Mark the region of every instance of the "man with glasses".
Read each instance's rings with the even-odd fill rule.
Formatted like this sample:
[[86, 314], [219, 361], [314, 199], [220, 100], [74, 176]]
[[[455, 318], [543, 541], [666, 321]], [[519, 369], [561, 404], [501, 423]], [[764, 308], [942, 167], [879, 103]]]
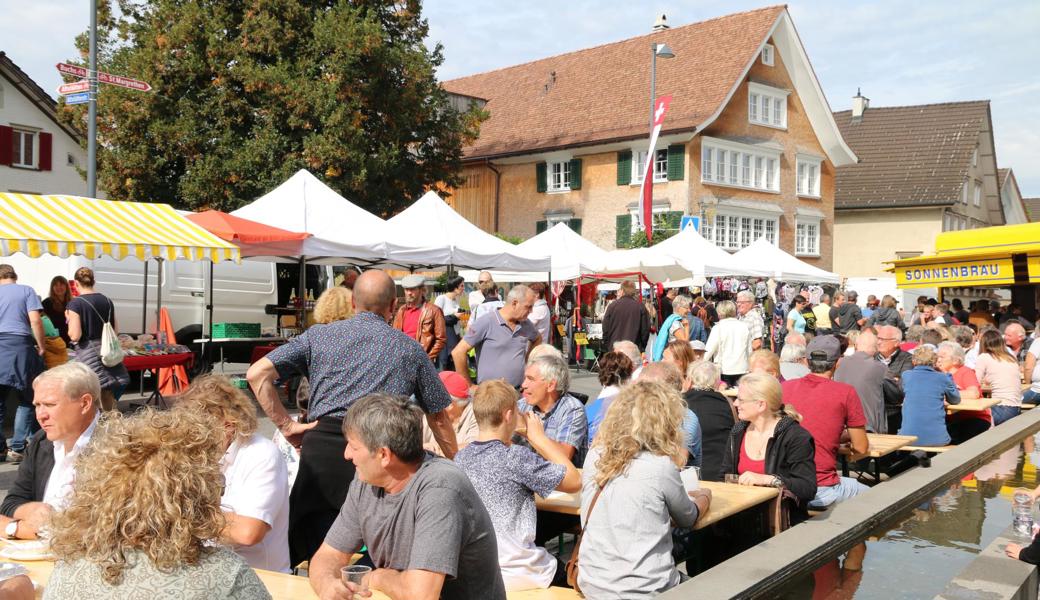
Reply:
[[754, 295], [749, 291], [742, 291], [737, 294], [736, 307], [738, 314], [738, 319], [747, 326], [751, 335], [752, 345], [752, 351], [762, 348], [764, 332], [764, 318], [761, 309], [756, 305]]
[[884, 383], [884, 400], [888, 424], [888, 431], [897, 431], [901, 424], [903, 396], [902, 377], [903, 373], [913, 368], [911, 354], [900, 349], [900, 344], [902, 340], [902, 331], [896, 326], [879, 326], [878, 331], [876, 360], [886, 367], [886, 375]]

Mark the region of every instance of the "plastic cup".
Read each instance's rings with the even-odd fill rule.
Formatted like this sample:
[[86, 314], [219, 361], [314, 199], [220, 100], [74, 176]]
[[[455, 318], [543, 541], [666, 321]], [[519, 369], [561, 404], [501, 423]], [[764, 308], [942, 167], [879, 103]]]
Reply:
[[730, 484], [739, 484], [739, 474], [725, 474], [724, 478], [724, 482]]
[[690, 466], [681, 469], [680, 476], [686, 491], [689, 492], [700, 489], [699, 483], [700, 475], [698, 467]]
[[357, 592], [368, 592], [368, 585], [364, 578], [372, 571], [372, 567], [361, 565], [350, 565], [341, 568], [341, 579], [344, 584], [352, 583], [358, 586]]

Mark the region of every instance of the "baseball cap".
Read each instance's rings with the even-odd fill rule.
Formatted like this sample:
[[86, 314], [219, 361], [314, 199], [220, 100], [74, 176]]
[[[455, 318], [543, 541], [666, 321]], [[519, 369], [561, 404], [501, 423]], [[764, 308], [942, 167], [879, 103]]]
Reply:
[[469, 394], [469, 386], [464, 378], [458, 372], [452, 371], [443, 371], [438, 374], [441, 381], [444, 385], [450, 396], [457, 398], [468, 398]]
[[690, 346], [693, 350], [698, 351], [706, 351], [706, 346], [704, 342], [699, 340], [694, 340], [690, 342]]
[[841, 353], [840, 342], [835, 336], [831, 335], [815, 336], [808, 344], [806, 350], [807, 357], [811, 360], [817, 360], [831, 362], [837, 361]]
[[411, 289], [424, 286], [425, 282], [425, 277], [421, 275], [412, 274], [405, 277], [401, 280], [401, 287], [407, 289]]

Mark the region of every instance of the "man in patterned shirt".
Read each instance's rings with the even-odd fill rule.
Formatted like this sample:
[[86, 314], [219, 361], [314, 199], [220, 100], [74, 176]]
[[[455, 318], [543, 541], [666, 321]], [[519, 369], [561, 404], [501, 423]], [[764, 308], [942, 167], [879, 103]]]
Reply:
[[524, 413], [527, 440], [537, 452], [510, 442], [517, 425], [517, 394], [514, 388], [502, 380], [490, 380], [481, 384], [475, 392], [472, 406], [480, 432], [478, 438], [456, 455], [455, 462], [469, 478], [491, 517], [497, 540], [499, 564], [507, 591], [566, 585], [566, 569], [560, 560], [535, 544], [537, 517], [534, 494], [545, 496], [555, 490], [571, 493], [581, 490], [581, 475], [560, 448], [546, 436], [540, 419], [532, 412]]
[[746, 290], [738, 292], [736, 299], [736, 306], [739, 320], [747, 325], [749, 329], [752, 341], [752, 350], [757, 350], [762, 348], [764, 332], [764, 319], [762, 311], [756, 304], [755, 298], [752, 292]]
[[[451, 400], [426, 352], [415, 340], [387, 325], [396, 305], [394, 281], [384, 271], [370, 270], [360, 275], [355, 283], [353, 299], [356, 315], [350, 319], [314, 326], [253, 364], [246, 375], [261, 407], [290, 443], [301, 449], [299, 470], [290, 497], [289, 540], [292, 565], [309, 559], [322, 542], [343, 503], [350, 483], [354, 476], [354, 464], [344, 459], [345, 439], [342, 432], [343, 415], [355, 401], [372, 393], [414, 396], [445, 455], [450, 458], [456, 453], [456, 442], [451, 420], [444, 410]], [[275, 381], [297, 374], [307, 375], [312, 389], [307, 424], [294, 422], [279, 399]]]
[[[582, 465], [587, 447], [587, 419], [584, 406], [580, 401], [567, 393], [569, 388], [569, 371], [562, 357], [550, 355], [542, 355], [530, 360], [525, 370], [522, 391], [523, 397], [517, 401], [518, 410], [524, 414], [531, 412], [540, 418], [544, 426], [545, 433], [577, 467]], [[527, 441], [518, 440], [527, 445]]]

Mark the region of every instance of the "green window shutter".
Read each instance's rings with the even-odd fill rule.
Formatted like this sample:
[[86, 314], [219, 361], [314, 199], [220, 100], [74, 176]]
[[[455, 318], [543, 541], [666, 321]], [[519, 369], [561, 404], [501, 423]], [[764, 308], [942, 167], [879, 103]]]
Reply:
[[547, 163], [542, 163], [536, 164], [536, 190], [540, 193], [545, 193], [547, 190]]
[[547, 220], [540, 220], [536, 222], [536, 234], [543, 233], [547, 228]]
[[631, 228], [632, 218], [631, 214], [626, 213], [616, 216], [616, 248], [623, 248], [627, 247], [631, 238]]
[[681, 224], [681, 220], [683, 215], [683, 211], [669, 211], [663, 214], [663, 220], [667, 229], [674, 230], [678, 230]]
[[581, 229], [582, 219], [578, 218], [570, 218], [568, 224], [569, 228], [576, 233], [581, 234]]
[[581, 171], [582, 163], [582, 159], [570, 159], [569, 184], [570, 190], [581, 190], [582, 169]]
[[676, 181], [684, 179], [684, 145], [678, 144], [668, 146], [667, 173], [667, 177], [669, 181]]
[[622, 151], [617, 153], [617, 185], [628, 185], [631, 183], [632, 161], [632, 151]]

